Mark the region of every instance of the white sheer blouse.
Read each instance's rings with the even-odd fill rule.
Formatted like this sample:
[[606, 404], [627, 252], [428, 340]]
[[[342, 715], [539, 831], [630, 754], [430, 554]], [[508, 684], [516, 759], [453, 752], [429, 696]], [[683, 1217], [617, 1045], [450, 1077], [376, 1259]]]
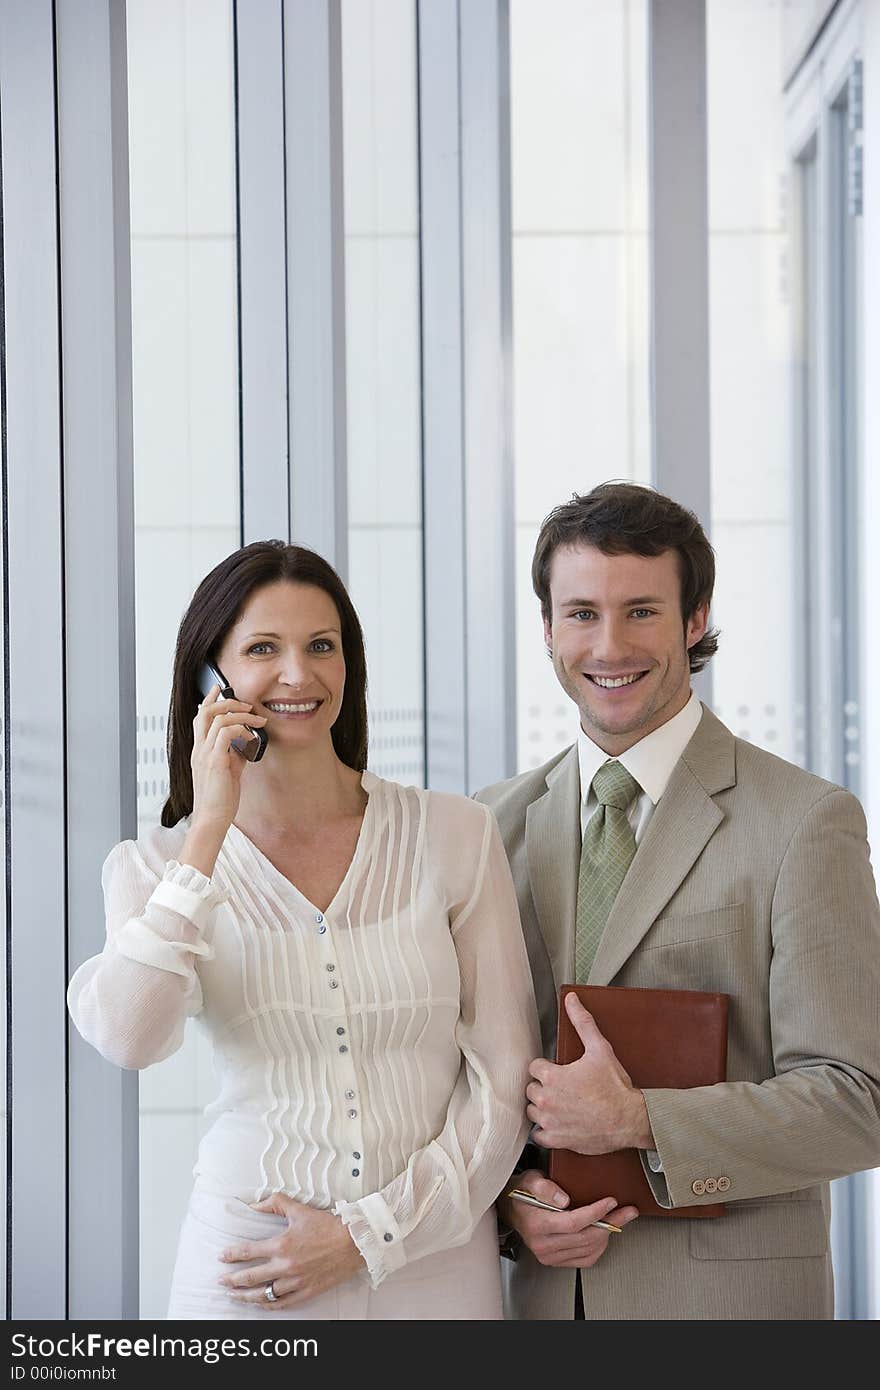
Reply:
[[249, 1202], [279, 1191], [341, 1215], [365, 1259], [374, 1286], [393, 1270], [434, 1252], [464, 1243], [501, 1190], [518, 1156], [528, 1128], [523, 1109], [529, 1061], [541, 1053], [535, 1006], [512, 880], [496, 824], [489, 809], [466, 798], [403, 786], [363, 773], [368, 802], [354, 858], [333, 901], [323, 914], [233, 824], [210, 879], [177, 860], [189, 822], [114, 847], [103, 868], [108, 938], [102, 952], [79, 967], [68, 990], [69, 1009], [79, 1032], [106, 1057], [122, 1067], [142, 1068], [167, 1058], [181, 1046], [186, 1017], [194, 1014], [212, 1037], [221, 1092], [206, 1112], [214, 1121], [201, 1144], [195, 1170], [198, 1186]]

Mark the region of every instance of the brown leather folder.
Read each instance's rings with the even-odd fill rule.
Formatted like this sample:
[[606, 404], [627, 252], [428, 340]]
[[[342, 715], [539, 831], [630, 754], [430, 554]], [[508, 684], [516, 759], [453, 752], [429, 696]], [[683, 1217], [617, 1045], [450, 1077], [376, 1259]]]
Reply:
[[[556, 1062], [565, 1065], [583, 1056], [583, 1045], [564, 1008], [565, 996], [574, 990], [637, 1087], [680, 1089], [714, 1084], [726, 1079], [728, 994], [707, 992], [576, 985], [564, 985], [560, 988]], [[642, 1216], [709, 1217], [724, 1215], [724, 1203], [666, 1209], [655, 1202], [637, 1150], [631, 1148], [602, 1155], [586, 1155], [566, 1150], [551, 1150], [550, 1175], [570, 1196], [572, 1209], [608, 1196], [616, 1196], [619, 1206], [634, 1204]]]

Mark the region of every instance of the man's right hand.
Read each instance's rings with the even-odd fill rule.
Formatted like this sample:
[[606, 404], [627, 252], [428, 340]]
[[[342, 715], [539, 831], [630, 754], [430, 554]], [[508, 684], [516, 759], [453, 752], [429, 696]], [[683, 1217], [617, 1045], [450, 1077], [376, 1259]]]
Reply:
[[567, 1210], [569, 1198], [558, 1186], [538, 1170], [529, 1170], [516, 1174], [510, 1184], [560, 1208], [557, 1215], [501, 1195], [497, 1204], [503, 1222], [516, 1230], [541, 1264], [560, 1268], [588, 1268], [595, 1264], [605, 1251], [612, 1233], [590, 1224], [598, 1220], [605, 1220], [617, 1226], [625, 1226], [639, 1215], [634, 1206], [618, 1207], [614, 1197], [605, 1198], [571, 1211]]

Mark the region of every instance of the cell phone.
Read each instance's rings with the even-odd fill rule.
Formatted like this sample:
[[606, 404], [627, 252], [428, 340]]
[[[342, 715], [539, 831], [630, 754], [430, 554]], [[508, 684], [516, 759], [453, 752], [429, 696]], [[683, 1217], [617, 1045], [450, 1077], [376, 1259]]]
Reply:
[[[252, 737], [238, 737], [232, 741], [231, 746], [245, 759], [254, 763], [259, 761], [264, 755], [268, 742], [268, 737], [264, 728], [255, 728], [251, 730]], [[228, 699], [238, 698], [218, 667], [206, 661], [200, 670], [198, 680], [199, 689], [203, 697], [207, 696], [214, 685], [219, 685], [221, 696]]]

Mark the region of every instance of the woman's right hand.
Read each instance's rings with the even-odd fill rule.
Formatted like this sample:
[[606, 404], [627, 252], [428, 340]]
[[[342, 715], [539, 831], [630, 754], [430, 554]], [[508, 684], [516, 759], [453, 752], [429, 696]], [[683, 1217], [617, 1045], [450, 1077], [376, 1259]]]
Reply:
[[193, 808], [189, 833], [183, 849], [183, 860], [210, 876], [220, 847], [238, 810], [242, 775], [247, 760], [231, 748], [232, 741], [265, 724], [268, 717], [254, 714], [252, 705], [241, 701], [221, 698], [219, 685], [214, 685], [199, 707], [193, 722], [194, 742], [191, 763], [193, 783]]

